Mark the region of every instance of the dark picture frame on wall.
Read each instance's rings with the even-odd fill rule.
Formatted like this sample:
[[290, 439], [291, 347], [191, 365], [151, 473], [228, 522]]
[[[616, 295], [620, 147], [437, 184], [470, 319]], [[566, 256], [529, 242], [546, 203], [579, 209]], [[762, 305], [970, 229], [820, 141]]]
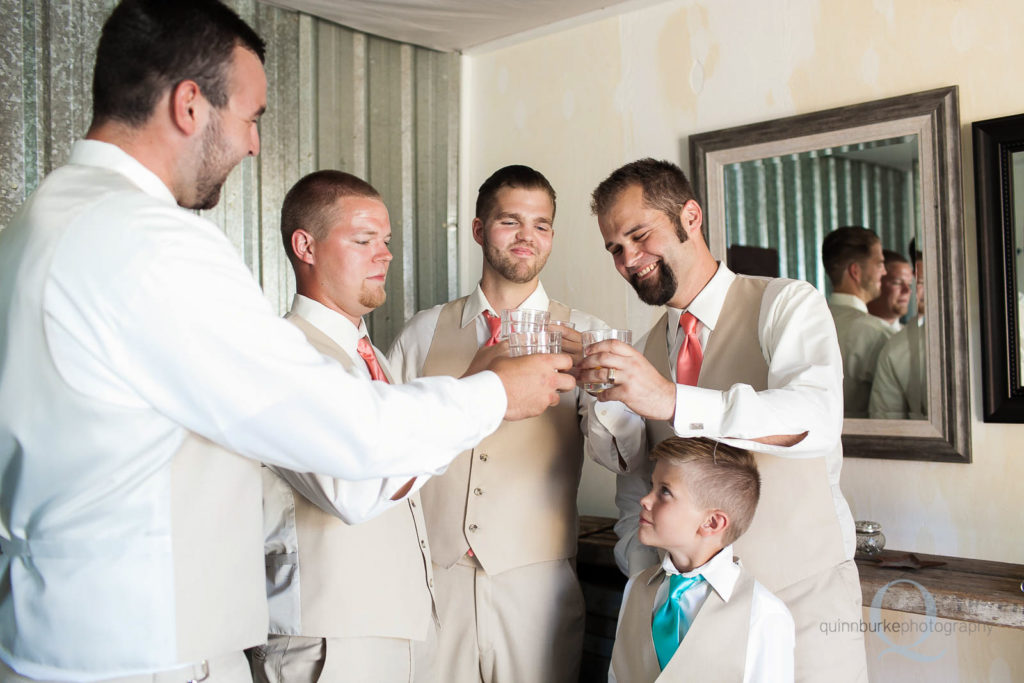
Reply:
[[1024, 273], [1017, 272], [1018, 251], [1024, 248], [1018, 224], [1024, 224], [1024, 195], [1013, 190], [1023, 184], [1021, 177], [1014, 183], [1014, 160], [1016, 155], [1018, 167], [1024, 167], [1024, 113], [976, 122], [972, 123], [978, 244], [982, 351], [983, 418], [985, 422], [1004, 423], [1024, 423], [1024, 374], [1022, 366], [1021, 304], [1024, 299]]

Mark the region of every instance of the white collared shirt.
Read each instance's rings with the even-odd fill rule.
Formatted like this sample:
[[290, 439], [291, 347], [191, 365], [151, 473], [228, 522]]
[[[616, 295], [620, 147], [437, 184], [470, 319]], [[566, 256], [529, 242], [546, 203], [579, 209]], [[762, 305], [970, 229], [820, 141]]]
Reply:
[[[748, 384], [737, 384], [724, 391], [677, 384], [674, 430], [679, 437], [711, 437], [747, 450], [797, 458], [824, 457], [847, 556], [853, 558], [855, 537], [852, 515], [839, 486], [842, 463], [841, 433], [843, 420], [842, 365], [833, 333], [834, 327], [829, 310], [819, 292], [807, 282], [773, 278], [764, 290], [758, 323], [758, 341], [768, 365], [767, 390], [757, 392]], [[626, 453], [632, 474], [618, 477], [616, 503], [621, 514], [615, 529], [620, 539], [615, 550], [617, 565], [629, 576], [654, 562], [654, 551], [640, 544], [637, 535], [641, 498], [648, 493], [650, 469], [645, 449]], [[697, 336], [705, 347], [724, 305], [727, 292], [737, 276], [722, 263], [715, 274], [687, 308], [699, 321]], [[677, 357], [683, 340], [677, 324], [684, 310], [669, 307], [667, 339], [670, 360]], [[806, 433], [805, 439], [790, 447], [766, 445], [751, 439], [774, 435]], [[647, 335], [636, 344], [639, 349], [645, 348]], [[675, 380], [675, 362], [669, 362], [670, 372]]]
[[[8, 550], [46, 548], [47, 560], [34, 563], [25, 551], [3, 552], [0, 567], [8, 578], [0, 592], [0, 658], [25, 676], [62, 680], [95, 680], [167, 669], [173, 664], [175, 616], [173, 580], [147, 572], [140, 548], [171, 555], [172, 521], [169, 508], [172, 461], [189, 430], [247, 457], [302, 471], [314, 471], [349, 479], [413, 475], [437, 469], [499, 427], [507, 402], [500, 378], [487, 372], [462, 381], [441, 377], [399, 387], [357, 380], [313, 349], [294, 326], [277, 316], [224, 233], [210, 221], [178, 207], [170, 191], [153, 172], [116, 146], [96, 141], [79, 141], [68, 164], [48, 176], [0, 236], [0, 472], [0, 538]], [[113, 596], [146, 604], [145, 624], [125, 614], [138, 615]], [[87, 541], [98, 549], [84, 564], [72, 550]], [[110, 632], [119, 634], [100, 651], [88, 644]]]
[[[584, 451], [587, 456], [615, 472], [625, 471], [620, 467], [619, 452], [632, 453], [642, 449], [645, 441], [642, 419], [618, 401], [597, 402], [596, 398], [576, 387], [576, 392], [582, 432], [584, 436]], [[424, 363], [432, 341], [443, 304], [418, 313], [407, 323], [389, 351], [388, 356], [391, 366], [401, 374], [401, 381], [409, 381], [421, 376]], [[462, 316], [461, 326], [475, 325], [478, 346], [482, 346], [490, 338], [490, 331], [483, 315], [484, 310], [499, 316], [501, 311], [495, 311], [478, 285], [468, 298]], [[607, 324], [596, 317], [576, 309], [571, 309], [570, 321], [577, 331], [608, 328]], [[550, 300], [542, 284], [538, 281], [537, 288], [520, 304], [519, 309], [547, 310]]]
[[[782, 601], [755, 580], [752, 602], [743, 682], [748, 683], [783, 683], [794, 679], [795, 624], [789, 610]], [[713, 590], [728, 604], [740, 574], [740, 565], [733, 561], [733, 546], [729, 545], [722, 549], [703, 565], [687, 572], [678, 572], [667, 552], [661, 563], [666, 575], [658, 589], [652, 609], [652, 617], [663, 606], [669, 595], [669, 580], [672, 575], [681, 574], [685, 577], [703, 576], [704, 580], [694, 585], [683, 593], [679, 601], [688, 624], [699, 618], [699, 611]], [[628, 581], [624, 590], [618, 622], [620, 626], [625, 605], [636, 576]], [[609, 683], [616, 683], [615, 674], [609, 669]]]

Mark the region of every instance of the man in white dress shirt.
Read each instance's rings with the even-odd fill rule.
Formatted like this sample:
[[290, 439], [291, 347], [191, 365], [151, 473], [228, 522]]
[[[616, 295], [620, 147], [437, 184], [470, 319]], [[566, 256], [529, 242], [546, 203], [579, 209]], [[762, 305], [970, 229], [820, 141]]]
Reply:
[[[429, 547], [418, 492], [428, 476], [348, 481], [271, 466], [263, 469], [268, 594], [271, 617], [269, 643], [251, 652], [254, 678], [262, 683], [373, 681], [377, 683], [427, 682], [435, 632]], [[363, 180], [342, 171], [324, 170], [305, 175], [286, 195], [282, 208], [281, 229], [285, 247], [295, 273], [297, 293], [288, 317], [319, 351], [341, 363], [352, 375], [365, 381], [391, 381], [391, 374], [380, 352], [371, 344], [363, 317], [386, 301], [385, 281], [392, 256], [388, 246], [392, 232], [388, 212], [378, 192]]]
[[[586, 407], [595, 399], [575, 389], [562, 395], [561, 404], [535, 419], [506, 425], [455, 460], [447, 472], [427, 483], [422, 492], [434, 564], [437, 603], [441, 624], [437, 662], [440, 681], [511, 683], [521, 681], [565, 682], [577, 680], [583, 635], [584, 604], [572, 562], [576, 554], [577, 524], [576, 499], [584, 451], [594, 445], [579, 432], [588, 433]], [[554, 232], [555, 192], [545, 177], [530, 167], [515, 165], [499, 169], [480, 186], [472, 228], [485, 256], [480, 283], [471, 295], [418, 313], [407, 325], [388, 354], [392, 365], [406, 381], [426, 375], [460, 374], [479, 349], [497, 340], [497, 318], [503, 309], [545, 309], [553, 319], [573, 323], [575, 330], [562, 325], [563, 349], [581, 357], [580, 331], [608, 327], [595, 317], [549, 298], [538, 277], [551, 251]], [[617, 418], [627, 410], [620, 404], [606, 404], [595, 420], [606, 420], [613, 430], [603, 429], [603, 452], [612, 448]]]
[[[761, 501], [749, 531], [735, 544], [747, 568], [790, 608], [796, 625], [796, 679], [800, 681], [866, 681], [864, 639], [856, 633], [825, 637], [820, 626], [837, 619], [859, 624], [861, 596], [857, 571], [853, 559], [855, 540], [852, 516], [839, 488], [842, 416], [840, 356], [828, 310], [822, 297], [808, 282], [738, 276], [712, 257], [702, 233], [703, 213], [683, 172], [671, 162], [643, 159], [616, 170], [594, 190], [592, 207], [616, 268], [647, 304], [667, 306], [667, 312], [635, 348], [617, 341], [599, 342], [581, 364], [580, 381], [612, 381], [617, 385], [601, 393], [600, 400], [622, 401], [645, 420], [649, 446], [673, 435], [685, 437], [709, 436], [754, 452], [762, 478]], [[632, 472], [618, 480], [617, 501], [620, 511], [616, 559], [629, 576], [659, 561], [656, 554], [636, 538], [641, 499], [650, 489], [651, 465], [646, 450], [625, 455]]]
[[125, 0], [110, 15], [98, 46], [93, 88], [94, 118], [86, 139], [76, 144], [69, 163], [46, 178], [0, 235], [0, 574], [0, 679], [64, 681], [251, 680], [242, 649], [265, 641], [267, 618], [262, 552], [260, 460], [292, 469], [351, 479], [412, 475], [435, 470], [498, 426], [503, 418], [533, 416], [558, 399], [557, 390], [574, 384], [557, 370], [572, 366], [567, 356], [499, 360], [494, 369], [463, 380], [439, 379], [401, 388], [359, 381], [307, 344], [298, 329], [276, 316], [227, 238], [215, 225], [188, 210], [215, 206], [226, 175], [240, 160], [259, 151], [258, 119], [267, 104], [262, 41], [232, 10], [209, 0]]
[[924, 271], [919, 261], [916, 271], [916, 313], [904, 328], [891, 337], [881, 349], [872, 386], [869, 407], [869, 418], [874, 419], [927, 419], [927, 358], [925, 322], [925, 308]]
[[867, 303], [868, 312], [881, 320], [895, 332], [899, 332], [903, 327], [900, 319], [907, 314], [915, 277], [913, 268], [907, 259], [897, 252], [883, 248], [885, 274], [881, 279], [879, 296]]
[[896, 331], [868, 311], [867, 303], [878, 297], [881, 291], [881, 281], [886, 272], [885, 261], [880, 241], [875, 233], [863, 227], [848, 226], [839, 228], [827, 234], [822, 244], [822, 261], [833, 288], [828, 305], [834, 321], [843, 363], [844, 416], [850, 418], [867, 418], [870, 394], [879, 352], [885, 343]]

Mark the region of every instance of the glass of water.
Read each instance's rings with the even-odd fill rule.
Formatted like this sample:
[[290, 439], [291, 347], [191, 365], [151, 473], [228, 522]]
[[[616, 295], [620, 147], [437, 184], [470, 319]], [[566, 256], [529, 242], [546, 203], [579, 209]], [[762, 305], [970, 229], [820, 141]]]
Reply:
[[544, 353], [561, 353], [561, 332], [542, 330], [540, 331], [512, 332], [509, 336], [509, 354], [513, 357]]
[[[631, 330], [619, 329], [599, 329], [583, 331], [581, 335], [584, 352], [584, 356], [589, 355], [589, 348], [592, 344], [609, 339], [615, 339], [630, 344], [632, 343], [632, 334]], [[614, 386], [614, 382], [595, 382], [591, 383], [584, 383], [584, 390], [591, 394], [596, 395], [605, 390]]]
[[501, 315], [500, 339], [509, 339], [512, 332], [535, 332], [544, 331], [550, 318], [549, 312], [545, 310], [527, 309], [503, 309]]

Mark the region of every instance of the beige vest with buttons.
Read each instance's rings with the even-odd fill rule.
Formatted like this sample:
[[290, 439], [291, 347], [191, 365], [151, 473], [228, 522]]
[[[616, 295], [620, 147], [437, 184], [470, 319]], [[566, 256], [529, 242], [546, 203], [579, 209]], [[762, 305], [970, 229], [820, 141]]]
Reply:
[[[301, 626], [300, 632], [285, 634], [318, 637], [381, 637], [424, 640], [433, 617], [432, 570], [424, 520], [418, 493], [374, 518], [359, 525], [349, 525], [319, 508], [289, 486], [294, 500], [294, 515], [298, 552], [296, 557], [289, 555], [267, 555], [268, 583], [279, 572], [295, 572], [291, 580], [300, 588], [295, 593]], [[290, 313], [286, 318], [299, 328], [315, 348], [351, 371], [355, 361], [324, 333], [301, 317]], [[388, 380], [393, 381], [385, 362], [381, 362]]]
[[[754, 452], [762, 481], [760, 501], [751, 526], [735, 544], [735, 553], [743, 558], [745, 567], [771, 591], [776, 592], [801, 580], [844, 562], [846, 558], [824, 457], [786, 458], [771, 454]], [[746, 384], [761, 392], [767, 388], [768, 365], [757, 338], [762, 297], [770, 279], [737, 276], [727, 293], [716, 327], [708, 338], [697, 386], [723, 391], [736, 384]], [[665, 377], [671, 378], [668, 356], [666, 314], [651, 328], [644, 354]], [[648, 420], [648, 442], [651, 447], [675, 434], [668, 422]]]
[[661, 565], [655, 565], [640, 573], [634, 580], [622, 612], [612, 654], [611, 666], [618, 683], [678, 683], [691, 682], [742, 683], [744, 674], [755, 578], [742, 568], [727, 604], [713, 589], [694, 618], [692, 624], [665, 669], [661, 670], [652, 636], [653, 609], [658, 590], [666, 575]]
[[[560, 402], [535, 418], [504, 423], [474, 449], [459, 454], [442, 477], [435, 477], [421, 489], [434, 562], [447, 568], [455, 564], [471, 548], [486, 573], [495, 574], [533, 563], [575, 557], [578, 522], [576, 500], [582, 465], [582, 439], [579, 428], [576, 391], [562, 393]], [[442, 309], [422, 372], [424, 376], [440, 375], [461, 376], [478, 350], [475, 320], [462, 328], [461, 323], [466, 297], [447, 303]], [[569, 320], [570, 308], [552, 300], [548, 305], [553, 319]]]

